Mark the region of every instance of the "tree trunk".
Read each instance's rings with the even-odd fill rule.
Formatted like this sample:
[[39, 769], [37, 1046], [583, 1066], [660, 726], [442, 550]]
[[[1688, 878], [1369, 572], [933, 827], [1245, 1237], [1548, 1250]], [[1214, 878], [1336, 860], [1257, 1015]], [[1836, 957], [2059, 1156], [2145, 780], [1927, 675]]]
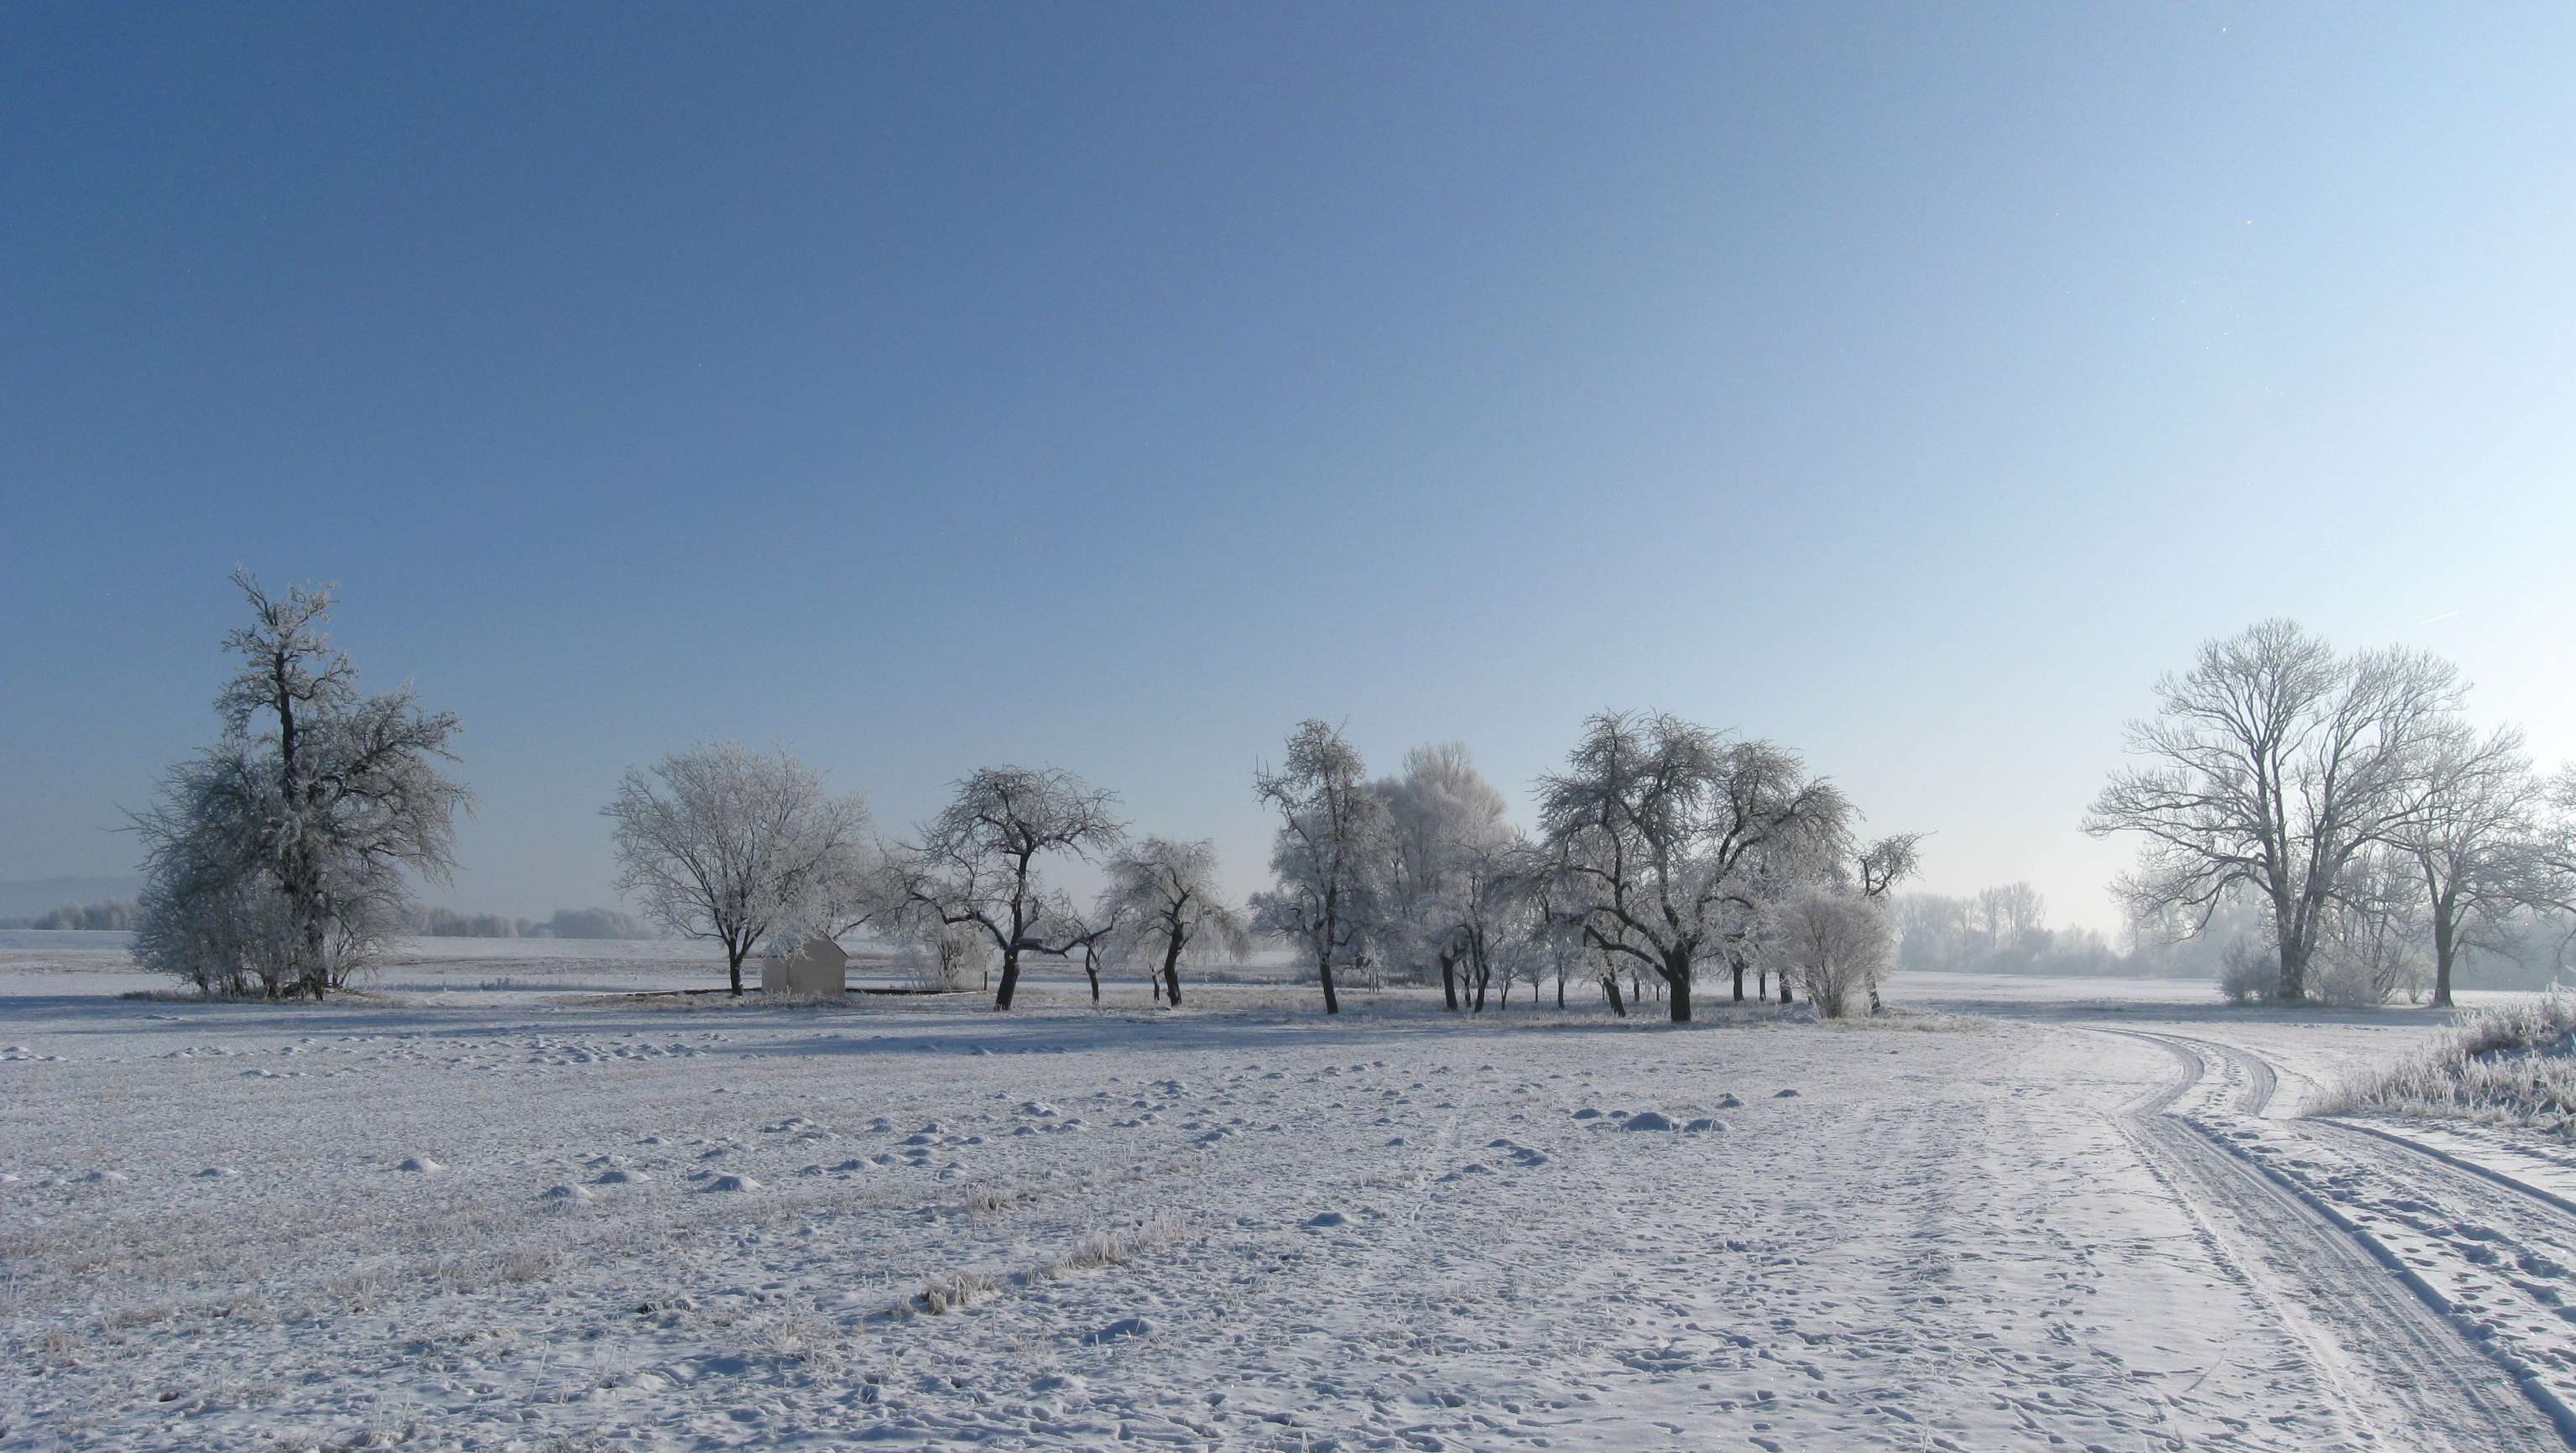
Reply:
[[1095, 963], [1086, 957], [1084, 968], [1089, 981], [1090, 997], [1095, 1006], [1099, 1004], [1101, 997], [1100, 983]]
[[1627, 1010], [1614, 972], [1603, 977], [1602, 983], [1609, 1002], [1617, 1016], [1623, 1018], [1627, 1017]]
[[1745, 1001], [1745, 963], [1741, 958], [1730, 955], [1730, 965], [1732, 976], [1732, 1001], [1739, 1004]]
[[744, 993], [741, 965], [747, 951], [747, 946], [736, 948], [728, 945], [728, 964], [730, 988], [730, 994], [738, 997]]
[[2436, 978], [2431, 1005], [2436, 1008], [2453, 1008], [2452, 977], [2456, 945], [2455, 935], [2449, 914], [2438, 905], [2432, 920], [2436, 958]]
[[1566, 977], [1560, 968], [1557, 978], [1557, 1006], [1561, 1012], [1566, 1006]]
[[1480, 1014], [1485, 1011], [1490, 980], [1490, 973], [1479, 972], [1475, 982], [1474, 1011]]
[[998, 1011], [1007, 1011], [1012, 1007], [1019, 973], [1019, 950], [1015, 945], [1004, 951], [1001, 975], [994, 1008]]
[[1455, 956], [1445, 949], [1438, 957], [1446, 1010], [1457, 1013], [1460, 1007], [1455, 978]]
[[1177, 961], [1183, 945], [1176, 935], [1168, 940], [1166, 956], [1161, 972], [1164, 991], [1171, 1008], [1179, 1008], [1181, 1003], [1181, 989], [1177, 971]]
[[1757, 967], [1756, 976], [1757, 984], [1756, 995], [1757, 999], [1768, 999], [1770, 990], [1769, 986], [1770, 978], [1767, 963]]
[[1790, 976], [1785, 970], [1779, 977], [1779, 1004], [1786, 1006], [1792, 1004], [1792, 989]]
[[1691, 993], [1693, 965], [1687, 956], [1666, 954], [1664, 965], [1664, 977], [1669, 991], [1670, 1021], [1674, 1023], [1688, 1023], [1692, 1017]]

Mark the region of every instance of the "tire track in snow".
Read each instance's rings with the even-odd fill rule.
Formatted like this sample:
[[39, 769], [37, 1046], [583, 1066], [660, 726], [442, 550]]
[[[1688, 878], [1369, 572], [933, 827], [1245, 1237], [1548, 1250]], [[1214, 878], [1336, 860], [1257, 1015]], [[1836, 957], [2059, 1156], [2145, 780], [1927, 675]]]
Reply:
[[[2135, 1030], [2096, 1029], [2160, 1045], [2185, 1068], [2180, 1081], [2139, 1101], [2124, 1117], [2124, 1130], [2201, 1223], [2212, 1249], [2272, 1305], [2362, 1419], [2366, 1433], [2418, 1439], [2417, 1447], [2526, 1448], [2557, 1442], [2576, 1448], [2576, 1416], [2518, 1360], [2487, 1338], [2467, 1337], [2453, 1305], [2403, 1257], [2291, 1174], [2201, 1122], [2213, 1113], [2260, 1117], [2277, 1090], [2277, 1075], [2262, 1058], [2232, 1046]], [[2498, 1398], [2486, 1386], [2502, 1370], [2521, 1396]], [[2222, 1207], [2235, 1227], [2205, 1213]], [[2208, 1085], [2213, 1064], [2224, 1072], [2217, 1086]]]

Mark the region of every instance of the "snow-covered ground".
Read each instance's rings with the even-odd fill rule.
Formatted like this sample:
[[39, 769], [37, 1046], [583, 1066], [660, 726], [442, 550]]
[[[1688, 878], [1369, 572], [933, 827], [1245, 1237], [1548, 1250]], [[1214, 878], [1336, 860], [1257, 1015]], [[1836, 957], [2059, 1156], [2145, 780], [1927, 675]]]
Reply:
[[145, 986], [113, 946], [0, 947], [0, 1448], [824, 1448], [858, 1446], [1373, 1448], [2530, 1448], [2560, 1443], [2548, 1413], [2576, 1396], [2576, 1215], [2434, 1127], [2294, 1120], [2303, 1087], [2350, 1058], [2412, 1048], [2440, 1022], [2422, 1011], [2300, 1017], [2219, 1009], [2205, 985], [1900, 979], [1897, 1005], [1943, 1011], [1856, 1030], [1723, 1007], [1685, 1030], [1578, 1006], [1449, 1018], [1422, 994], [1352, 995], [1353, 1013], [1326, 1021], [1305, 989], [1193, 986], [1189, 1010], [1158, 1015], [1128, 986], [1094, 1012], [1077, 980], [1047, 979], [1008, 1017], [957, 1000], [865, 997], [826, 1011], [613, 995], [718, 982], [701, 949], [501, 941], [472, 957], [434, 941], [396, 956], [372, 1001], [288, 1008], [116, 998]]

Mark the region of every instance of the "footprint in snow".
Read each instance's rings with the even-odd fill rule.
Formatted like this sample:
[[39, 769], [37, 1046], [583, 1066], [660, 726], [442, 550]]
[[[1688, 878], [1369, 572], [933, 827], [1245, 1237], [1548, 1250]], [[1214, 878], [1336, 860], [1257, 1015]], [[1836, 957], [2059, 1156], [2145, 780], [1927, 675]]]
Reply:
[[204, 1169], [197, 1173], [197, 1178], [221, 1179], [238, 1177], [239, 1173], [234, 1167], [215, 1166]]

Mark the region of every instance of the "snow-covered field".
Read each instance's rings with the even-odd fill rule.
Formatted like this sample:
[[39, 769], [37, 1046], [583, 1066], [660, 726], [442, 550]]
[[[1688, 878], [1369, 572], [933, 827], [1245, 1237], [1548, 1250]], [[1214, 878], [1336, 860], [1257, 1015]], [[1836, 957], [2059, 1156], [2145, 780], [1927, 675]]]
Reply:
[[2342, 1064], [2419, 1045], [2440, 1021], [2423, 1011], [2294, 1017], [2220, 1009], [2205, 985], [1900, 979], [1894, 1025], [1848, 1029], [1725, 1009], [1686, 1029], [1550, 1007], [1451, 1019], [1421, 994], [1353, 995], [1354, 1012], [1328, 1022], [1301, 989], [1195, 986], [1188, 1011], [1158, 1015], [1132, 987], [1095, 1012], [1077, 982], [1049, 978], [1009, 1017], [958, 1000], [866, 997], [827, 1011], [611, 996], [718, 982], [702, 952], [678, 946], [423, 942], [385, 967], [376, 999], [310, 1008], [133, 1000], [117, 946], [0, 944], [0, 1448], [828, 1448], [849, 1446], [1758, 1449], [2531, 1448], [2561, 1443], [2551, 1419], [2576, 1393], [2576, 1203], [2543, 1184], [2563, 1149], [2418, 1124], [2294, 1120], [2307, 1088]]

